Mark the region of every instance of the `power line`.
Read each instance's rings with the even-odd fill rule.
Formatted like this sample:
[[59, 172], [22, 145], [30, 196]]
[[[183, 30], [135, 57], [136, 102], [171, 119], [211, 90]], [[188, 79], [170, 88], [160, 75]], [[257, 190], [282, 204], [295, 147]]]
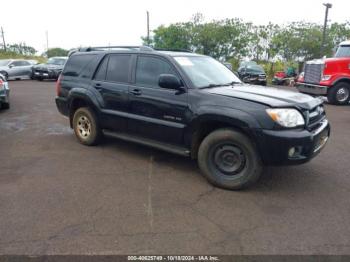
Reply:
[[326, 38], [326, 31], [328, 19], [328, 12], [331, 7], [332, 9], [332, 4], [330, 3], [324, 3], [323, 5], [326, 7], [325, 16], [323, 31], [321, 47], [321, 56], [323, 55], [325, 42]]
[[48, 33], [48, 29], [46, 32], [46, 40], [47, 54], [47, 58], [49, 55], [49, 46]]
[[1, 27], [1, 31], [3, 43], [3, 47], [5, 52], [6, 52], [6, 45], [5, 38], [4, 34], [3, 27]]
[[147, 45], [151, 44], [150, 43], [149, 28], [149, 13], [147, 10]]

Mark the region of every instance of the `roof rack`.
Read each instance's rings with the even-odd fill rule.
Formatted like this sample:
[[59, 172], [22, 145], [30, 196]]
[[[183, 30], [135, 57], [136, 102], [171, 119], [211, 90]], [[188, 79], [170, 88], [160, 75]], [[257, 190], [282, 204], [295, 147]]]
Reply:
[[100, 51], [105, 51], [119, 49], [140, 50], [138, 51], [151, 51], [155, 50], [151, 47], [147, 46], [98, 46], [96, 47], [84, 47], [73, 49], [69, 52], [68, 56], [70, 56], [76, 52], [83, 52]]
[[183, 52], [192, 53], [192, 51], [187, 49], [175, 49], [159, 48], [154, 48], [154, 50], [159, 51], [170, 51], [179, 52]]

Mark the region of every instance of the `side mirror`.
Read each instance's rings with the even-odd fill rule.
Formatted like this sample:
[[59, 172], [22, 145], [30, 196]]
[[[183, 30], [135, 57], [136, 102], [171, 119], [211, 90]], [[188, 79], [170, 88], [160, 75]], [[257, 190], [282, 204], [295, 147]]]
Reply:
[[159, 77], [158, 83], [160, 87], [170, 89], [178, 90], [182, 90], [184, 89], [180, 79], [174, 75], [170, 74], [161, 74]]
[[9, 68], [13, 68], [14, 66], [15, 65], [11, 64], [10, 63]]

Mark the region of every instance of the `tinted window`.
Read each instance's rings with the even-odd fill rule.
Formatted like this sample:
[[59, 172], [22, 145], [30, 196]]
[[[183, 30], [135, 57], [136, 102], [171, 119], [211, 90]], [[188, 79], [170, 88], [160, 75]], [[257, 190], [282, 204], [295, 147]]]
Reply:
[[17, 66], [22, 66], [22, 62], [20, 61], [15, 61], [10, 65]]
[[111, 55], [109, 58], [107, 70], [106, 80], [109, 81], [116, 82], [120, 82], [124, 83], [128, 82], [129, 69], [130, 67], [131, 55]]
[[95, 56], [96, 55], [76, 55], [74, 56], [73, 56], [68, 60], [64, 69], [63, 74], [65, 76], [78, 76], [82, 71], [92, 60]]
[[152, 87], [158, 87], [158, 83], [159, 75], [164, 74], [171, 74], [176, 75], [170, 64], [165, 61], [164, 60], [152, 57], [139, 57], [137, 61], [136, 78], [136, 84]]
[[107, 66], [108, 62], [108, 57], [105, 57], [100, 65], [96, 74], [95, 75], [95, 80], [104, 81], [106, 77]]
[[32, 65], [27, 61], [21, 61], [21, 62], [23, 66], [27, 66]]

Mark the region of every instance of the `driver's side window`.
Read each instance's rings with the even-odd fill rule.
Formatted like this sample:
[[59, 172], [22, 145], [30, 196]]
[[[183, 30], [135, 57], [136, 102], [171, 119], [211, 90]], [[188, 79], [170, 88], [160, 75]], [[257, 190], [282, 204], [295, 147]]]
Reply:
[[162, 59], [157, 58], [155, 57], [143, 56], [139, 56], [137, 60], [136, 75], [136, 84], [142, 86], [157, 88], [159, 87], [160, 88], [158, 84], [159, 76], [162, 74], [168, 74], [177, 75], [176, 73], [170, 64]]

